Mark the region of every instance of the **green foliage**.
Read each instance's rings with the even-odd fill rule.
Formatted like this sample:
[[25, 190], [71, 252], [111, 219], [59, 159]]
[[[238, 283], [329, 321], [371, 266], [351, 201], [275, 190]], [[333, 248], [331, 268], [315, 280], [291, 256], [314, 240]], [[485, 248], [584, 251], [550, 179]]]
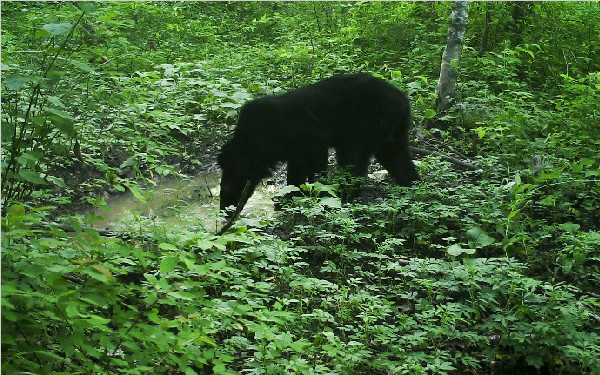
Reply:
[[[598, 127], [600, 120], [600, 9], [594, 2], [471, 3], [466, 43], [458, 69], [459, 103], [444, 117], [446, 129], [422, 129], [419, 124], [434, 117], [435, 90], [451, 4], [408, 2], [106, 2], [84, 3], [5, 2], [2, 6], [2, 373], [317, 374], [421, 374], [518, 373], [595, 374], [599, 366], [600, 165]], [[358, 181], [339, 174], [280, 192], [297, 194], [282, 204], [284, 210], [268, 222], [245, 218], [223, 236], [211, 235], [194, 213], [175, 226], [138, 215], [117, 240], [89, 228], [79, 211], [82, 205], [107, 208], [107, 195], [127, 191], [144, 203], [161, 180], [195, 172], [211, 164], [244, 103], [254, 97], [285, 91], [341, 72], [368, 71], [391, 81], [410, 95], [418, 141], [461, 152], [482, 168], [474, 172], [459, 172], [435, 157], [418, 160], [423, 181], [410, 188], [390, 187], [385, 179]]]
[[[3, 77], [3, 92], [6, 100], [2, 118], [2, 137], [3, 151], [2, 166], [3, 182], [2, 187], [3, 207], [7, 206], [9, 202], [23, 200], [41, 185], [45, 185], [49, 182], [45, 177], [49, 160], [52, 154], [60, 154], [69, 150], [63, 145], [77, 137], [77, 131], [74, 125], [75, 118], [64, 109], [64, 103], [50, 93], [60, 90], [59, 81], [64, 72], [56, 69], [54, 63], [64, 52], [64, 48], [85, 13], [81, 13], [75, 24], [67, 23], [44, 24], [40, 38], [47, 39], [46, 48], [37, 67], [16, 70], [15, 66], [3, 64], [3, 70], [9, 71], [9, 75]], [[61, 184], [60, 180], [54, 183]]]
[[[494, 363], [501, 368], [518, 368], [520, 360], [536, 368], [552, 362], [568, 374], [576, 369], [565, 362], [568, 351], [554, 352], [565, 337], [579, 337], [578, 352], [583, 363], [590, 363], [589, 350], [596, 353], [598, 348], [588, 348], [588, 335], [585, 328], [579, 333], [567, 333], [558, 326], [536, 323], [561, 320], [554, 312], [581, 315], [581, 303], [556, 310], [532, 295], [545, 289], [542, 295], [556, 297], [557, 287], [565, 302], [578, 295], [586, 295], [580, 288], [591, 291], [598, 287], [597, 253], [599, 234], [595, 231], [579, 231], [589, 221], [573, 215], [568, 219], [582, 223], [566, 222], [560, 205], [549, 205], [540, 200], [537, 191], [550, 176], [544, 174], [536, 180], [541, 185], [524, 187], [522, 182], [490, 188], [488, 179], [474, 185], [468, 173], [460, 180], [442, 163], [431, 158], [420, 164], [425, 181], [412, 188], [387, 188], [383, 198], [326, 209], [322, 207], [323, 197], [313, 195], [295, 199], [297, 204], [286, 208], [280, 230], [291, 228], [289, 241], [310, 251], [307, 270], [316, 277], [343, 284], [353, 278], [365, 281], [370, 294], [386, 295], [393, 300], [402, 301], [402, 294], [419, 289], [415, 284], [427, 287], [432, 311], [416, 305], [410, 316], [427, 327], [427, 320], [417, 315], [428, 312], [437, 317], [449, 314], [446, 304], [450, 302], [454, 325], [458, 319], [474, 326], [454, 328], [471, 343], [461, 346], [465, 362], [458, 361], [447, 338], [439, 338], [444, 344], [435, 353], [436, 358], [448, 358], [450, 369], [472, 368], [481, 369]], [[432, 329], [436, 327], [441, 335], [449, 334], [448, 328], [438, 321], [429, 320]], [[464, 272], [474, 278], [461, 287], [455, 276]], [[418, 269], [441, 274], [438, 285], [431, 276], [420, 276]], [[554, 283], [546, 283], [536, 280], [549, 270]], [[499, 336], [491, 350], [489, 338], [484, 332]], [[525, 313], [503, 315], [502, 308]], [[401, 348], [410, 352], [410, 342], [403, 341]], [[536, 207], [544, 208], [543, 216], [536, 217]], [[473, 352], [467, 349], [472, 346], [487, 345]], [[409, 301], [418, 301], [417, 295], [411, 293]], [[395, 333], [390, 337], [405, 337], [406, 333]], [[390, 275], [391, 269], [406, 278]], [[503, 290], [509, 294], [500, 296], [493, 294]], [[563, 184], [552, 184], [556, 192]], [[476, 333], [478, 324], [480, 318], [482, 330]], [[518, 333], [508, 332], [516, 325]], [[525, 316], [534, 320], [524, 324]], [[432, 373], [446, 373], [439, 369], [434, 369]], [[396, 297], [389, 291], [398, 288]], [[549, 339], [550, 331], [559, 334]], [[565, 285], [565, 280], [578, 287]], [[491, 289], [486, 293], [486, 283]], [[555, 284], [557, 278], [563, 282]]]
[[[237, 373], [250, 371], [256, 373], [419, 373], [446, 374], [468, 369], [507, 368], [522, 359], [535, 368], [552, 362], [565, 371], [588, 373], [598, 366], [598, 335], [590, 311], [599, 307], [599, 302], [571, 286], [540, 281], [526, 275], [526, 264], [509, 257], [446, 259], [442, 251], [437, 258], [398, 258], [408, 252], [410, 241], [376, 231], [350, 232], [344, 251], [323, 253], [325, 247], [346, 240], [318, 236], [311, 246], [295, 245], [242, 226], [233, 233], [219, 238], [193, 225], [172, 230], [141, 220], [135, 241], [126, 242], [101, 237], [93, 230], [79, 230], [71, 237], [57, 227], [41, 228], [36, 224], [47, 220], [48, 209], [32, 210], [12, 205], [3, 221], [3, 316], [3, 372], [110, 373]], [[364, 206], [328, 206], [329, 219], [362, 217]], [[480, 229], [467, 231], [465, 239], [477, 238], [479, 245], [491, 242]], [[579, 239], [597, 245], [598, 235]], [[574, 240], [568, 232], [561, 241]], [[443, 238], [439, 243], [449, 243], [455, 239]], [[564, 226], [564, 230], [576, 231], [575, 226]], [[324, 199], [314, 196], [317, 207]]]

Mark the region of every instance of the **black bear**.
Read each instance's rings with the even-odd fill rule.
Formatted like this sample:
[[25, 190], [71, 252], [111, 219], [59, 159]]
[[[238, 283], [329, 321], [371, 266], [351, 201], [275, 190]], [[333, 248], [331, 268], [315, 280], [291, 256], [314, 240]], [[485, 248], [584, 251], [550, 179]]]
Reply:
[[348, 167], [356, 176], [366, 176], [372, 155], [387, 170], [398, 185], [408, 186], [420, 177], [410, 157], [408, 138], [410, 119], [410, 105], [406, 94], [385, 81], [365, 73], [339, 75], [279, 95], [267, 96], [250, 101], [242, 107], [237, 127], [231, 140], [224, 145], [218, 158], [223, 173], [221, 182], [220, 209], [238, 205], [243, 195], [246, 200], [261, 180], [269, 175], [277, 162], [287, 161], [287, 184], [299, 185], [308, 181], [312, 183], [315, 174], [326, 169], [328, 160], [328, 148], [335, 149], [339, 166]]

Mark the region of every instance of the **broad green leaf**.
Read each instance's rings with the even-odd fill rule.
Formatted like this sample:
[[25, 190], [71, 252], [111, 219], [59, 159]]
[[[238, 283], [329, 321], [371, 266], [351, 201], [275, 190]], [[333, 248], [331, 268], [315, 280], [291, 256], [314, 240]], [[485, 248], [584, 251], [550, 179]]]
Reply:
[[248, 100], [252, 99], [252, 95], [245, 91], [237, 91], [230, 97], [232, 98], [238, 103], [242, 103]]
[[173, 292], [168, 292], [167, 295], [172, 297], [175, 298], [190, 301], [194, 300], [194, 294], [186, 292], [180, 291], [171, 291]]
[[461, 254], [463, 251], [462, 247], [458, 244], [454, 244], [450, 246], [447, 251], [448, 253], [449, 254], [453, 256], [457, 256]]
[[337, 196], [337, 190], [339, 189], [339, 185], [337, 184], [328, 185], [330, 184], [323, 184], [317, 181], [314, 183], [314, 187], [317, 191], [326, 192], [335, 197]]
[[327, 197], [329, 198], [325, 198], [319, 201], [319, 205], [324, 206], [326, 206], [334, 208], [341, 208], [342, 206], [341, 199], [332, 197]]
[[486, 130], [482, 127], [479, 127], [474, 129], [474, 131], [476, 131], [480, 139], [484, 137], [486, 133]]
[[68, 119], [54, 115], [53, 115], [49, 117], [50, 120], [56, 127], [62, 133], [72, 138], [76, 136], [77, 134], [74, 125], [72, 121]]
[[209, 273], [210, 271], [210, 265], [206, 264], [202, 264], [200, 265], [195, 265], [193, 269], [196, 274], [203, 276]]
[[203, 239], [199, 239], [197, 242], [197, 246], [201, 248], [203, 250], [207, 250], [211, 248], [215, 245], [214, 242], [207, 240]]
[[558, 168], [551, 172], [547, 173], [542, 173], [540, 177], [541, 181], [546, 180], [555, 179], [560, 176], [563, 172], [564, 168]]
[[1, 123], [1, 128], [0, 132], [1, 134], [1, 138], [2, 142], [11, 140], [14, 134], [15, 130], [14, 124], [3, 120]]
[[41, 176], [39, 172], [28, 170], [20, 170], [18, 174], [20, 178], [28, 182], [38, 185], [44, 185], [47, 183], [46, 182]]
[[160, 266], [160, 273], [162, 274], [166, 274], [172, 272], [176, 267], [178, 263], [179, 259], [180, 258], [173, 256], [169, 256], [171, 257], [166, 257], [161, 261]]
[[49, 182], [61, 188], [66, 189], [68, 188], [63, 178], [51, 176], [47, 176], [46, 178], [48, 181]]
[[65, 242], [62, 241], [57, 239], [53, 238], [44, 237], [39, 239], [39, 244], [44, 248], [48, 249], [52, 249], [60, 247], [65, 245]]
[[507, 217], [507, 219], [510, 219], [516, 216], [520, 213], [520, 209], [516, 209], [516, 210], [511, 211]]
[[26, 211], [24, 206], [17, 204], [13, 204], [15, 205], [10, 206], [8, 210], [7, 211], [8, 216], [24, 216]]
[[[102, 327], [109, 323], [110, 323], [110, 319], [105, 318], [97, 315], [92, 315], [88, 316], [88, 321], [92, 322], [92, 326], [94, 326], [96, 328]], [[103, 329], [101, 330], [105, 330], [107, 329]]]
[[147, 199], [143, 196], [138, 188], [134, 185], [128, 185], [128, 187], [136, 199], [137, 199], [141, 202], [146, 203], [147, 201]]
[[495, 239], [489, 236], [482, 228], [478, 227], [474, 227], [467, 231], [466, 235], [474, 247], [478, 248], [488, 246], [495, 243]]
[[53, 36], [57, 36], [62, 35], [66, 33], [70, 30], [73, 25], [69, 23], [54, 23], [50, 24], [44, 24], [43, 29]]
[[301, 190], [297, 187], [292, 185], [287, 185], [280, 189], [275, 195], [275, 196], [280, 197], [282, 197], [289, 193], [294, 192], [300, 191]]
[[56, 85], [64, 75], [66, 71], [49, 71], [46, 76], [46, 77], [40, 80], [40, 86], [43, 88], [51, 89], [55, 88]]
[[188, 270], [193, 270], [195, 265], [195, 260], [188, 257], [182, 255], [180, 258], [185, 264]]
[[570, 222], [566, 222], [568, 223], [558, 224], [559, 228], [567, 232], [575, 232], [579, 230], [581, 225]]
[[136, 157], [135, 156], [131, 156], [122, 163], [119, 167], [121, 169], [123, 169], [129, 166], [133, 166], [136, 165], [137, 161]]
[[91, 266], [91, 267], [98, 272], [106, 276], [109, 281], [113, 281], [115, 279], [114, 278], [110, 270], [103, 266], [99, 264], [95, 264]]
[[205, 336], [201, 336], [196, 339], [196, 341], [198, 341], [206, 343], [214, 347], [215, 346], [217, 346], [217, 344], [212, 338]]
[[73, 59], [69, 59], [68, 61], [74, 66], [85, 72], [89, 73], [94, 72], [94, 69], [92, 67], [85, 63], [81, 61]]
[[75, 232], [82, 232], [82, 230], [81, 223], [75, 218], [71, 217], [69, 220], [71, 226]]
[[51, 104], [56, 107], [62, 108], [66, 108], [64, 104], [58, 97], [54, 96], [48, 96], [47, 99], [47, 101]]
[[407, 87], [414, 90], [415, 91], [420, 90], [422, 87], [422, 83], [419, 81], [414, 81], [407, 84]]
[[[5, 296], [12, 294], [7, 291], [5, 291], [5, 288], [3, 284], [2, 289], [2, 296], [0, 304], [1, 304], [3, 311], [2, 310], [3, 318], [5, 318], [4, 314], [8, 311], [6, 310], [11, 310], [15, 309], [15, 307]], [[12, 321], [16, 321], [16, 319], [6, 318]], [[12, 313], [11, 316], [15, 316]]]
[[68, 317], [75, 317], [79, 315], [79, 304], [71, 303], [70, 303], [66, 306], [65, 310], [65, 314], [66, 313]]
[[62, 274], [72, 272], [78, 267], [70, 264], [54, 264], [56, 265], [49, 266], [46, 270], [51, 272], [58, 273]]
[[216, 360], [213, 361], [214, 364], [213, 369], [213, 373], [216, 374], [225, 374], [226, 372], [226, 368], [225, 364], [220, 361]]
[[85, 2], [76, 2], [76, 3], [80, 10], [81, 10], [87, 13], [90, 13], [94, 11], [96, 7], [94, 3], [93, 5], [93, 2], [87, 1]]
[[431, 109], [426, 109], [424, 116], [425, 119], [430, 119], [435, 117], [437, 113], [435, 110]]
[[22, 165], [25, 165], [34, 166], [43, 156], [41, 152], [31, 150], [33, 151], [25, 152], [17, 158], [18, 163]]
[[67, 120], [75, 121], [75, 118], [70, 114], [63, 110], [58, 109], [50, 107], [47, 107], [43, 110], [47, 113], [56, 115], [64, 119], [69, 119]]
[[2, 83], [8, 90], [13, 91], [17, 91], [27, 84], [35, 79], [35, 77], [31, 76], [11, 75], [13, 76], [3, 77], [2, 79]]
[[169, 243], [167, 243], [164, 242], [159, 244], [159, 248], [163, 250], [171, 250], [176, 251], [180, 250], [174, 245]]
[[50, 115], [48, 118], [62, 133], [70, 137], [75, 137], [77, 134], [74, 125], [75, 118], [68, 113], [60, 109], [50, 107], [44, 109], [45, 113]]

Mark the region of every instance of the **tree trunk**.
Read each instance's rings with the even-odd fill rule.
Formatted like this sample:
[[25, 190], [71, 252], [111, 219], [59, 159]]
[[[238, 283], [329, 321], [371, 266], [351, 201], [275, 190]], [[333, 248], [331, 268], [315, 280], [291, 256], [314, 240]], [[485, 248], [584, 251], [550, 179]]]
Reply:
[[522, 31], [524, 27], [525, 19], [529, 12], [530, 8], [528, 3], [519, 1], [510, 3], [512, 4], [512, 22], [510, 28], [512, 33], [511, 40], [513, 45], [511, 46], [513, 47], [517, 46], [523, 43], [522, 35]]
[[485, 2], [485, 16], [486, 18], [484, 31], [483, 31], [479, 54], [481, 56], [487, 51], [489, 34], [491, 23], [491, 11], [492, 3], [490, 2]]
[[447, 37], [447, 44], [443, 52], [440, 75], [436, 92], [436, 110], [440, 115], [446, 113], [453, 104], [455, 100], [457, 73], [455, 67], [459, 61], [464, 40], [468, 15], [468, 1], [455, 1], [453, 5]]

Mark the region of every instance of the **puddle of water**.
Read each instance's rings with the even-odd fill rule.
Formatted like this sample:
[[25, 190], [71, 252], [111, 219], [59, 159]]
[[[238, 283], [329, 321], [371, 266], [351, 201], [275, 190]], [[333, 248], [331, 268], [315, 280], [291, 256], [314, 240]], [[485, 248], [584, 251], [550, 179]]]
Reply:
[[[162, 183], [146, 191], [147, 202], [141, 202], [130, 192], [125, 193], [108, 200], [106, 209], [98, 209], [94, 211], [95, 220], [93, 226], [99, 228], [118, 229], [122, 224], [135, 222], [135, 216], [151, 217], [168, 226], [188, 223], [192, 220], [202, 223], [207, 230], [214, 231], [217, 225], [219, 208], [220, 172], [213, 172], [186, 179], [173, 180]], [[243, 209], [242, 215], [257, 218], [269, 217], [273, 215], [274, 207], [272, 198], [279, 186], [260, 184]]]

